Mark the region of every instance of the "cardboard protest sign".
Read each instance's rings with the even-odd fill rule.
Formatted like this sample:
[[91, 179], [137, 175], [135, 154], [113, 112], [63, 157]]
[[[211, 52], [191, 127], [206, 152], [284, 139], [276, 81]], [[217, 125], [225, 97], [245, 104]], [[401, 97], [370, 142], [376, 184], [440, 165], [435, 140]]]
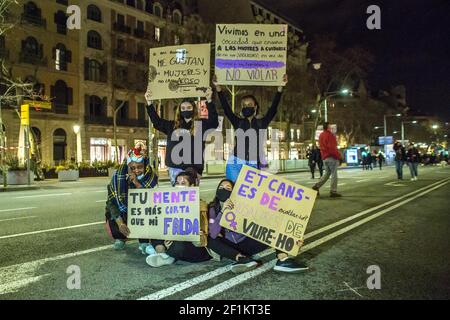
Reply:
[[302, 239], [316, 198], [317, 192], [276, 175], [272, 175], [248, 166], [243, 166], [230, 198], [224, 205], [223, 212], [220, 225], [230, 230], [244, 235], [294, 256], [298, 254], [299, 248], [297, 241]]
[[198, 44], [196, 45], [190, 45], [174, 46], [155, 48], [150, 48], [149, 74], [148, 78], [150, 89], [155, 100], [164, 99], [194, 97], [203, 96], [204, 89], [210, 86], [210, 44]]
[[128, 191], [128, 206], [127, 225], [130, 230], [130, 238], [155, 239], [185, 241], [200, 241], [200, 210], [199, 203], [200, 195], [198, 187], [187, 188], [169, 188], [147, 189], [133, 189]]
[[287, 42], [288, 29], [287, 25], [281, 24], [216, 24], [216, 33], [215, 73], [219, 84], [242, 85], [277, 86], [284, 85], [282, 80], [286, 70]]

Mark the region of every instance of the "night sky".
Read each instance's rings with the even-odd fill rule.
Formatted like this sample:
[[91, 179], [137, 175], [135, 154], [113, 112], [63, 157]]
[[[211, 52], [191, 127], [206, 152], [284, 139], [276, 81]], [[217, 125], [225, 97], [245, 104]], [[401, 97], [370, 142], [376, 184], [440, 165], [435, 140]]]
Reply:
[[[304, 31], [307, 41], [311, 41], [316, 34], [336, 34], [339, 47], [343, 48], [347, 46], [360, 45], [370, 50], [376, 57], [376, 62], [368, 79], [369, 90], [387, 89], [391, 86], [402, 84], [406, 85], [407, 103], [411, 110], [442, 117], [447, 122], [450, 118], [450, 0], [308, 0], [260, 0], [259, 2], [268, 6], [296, 23]], [[381, 9], [381, 30], [369, 30], [366, 26], [366, 21], [369, 16], [366, 12], [368, 5], [378, 5]]]

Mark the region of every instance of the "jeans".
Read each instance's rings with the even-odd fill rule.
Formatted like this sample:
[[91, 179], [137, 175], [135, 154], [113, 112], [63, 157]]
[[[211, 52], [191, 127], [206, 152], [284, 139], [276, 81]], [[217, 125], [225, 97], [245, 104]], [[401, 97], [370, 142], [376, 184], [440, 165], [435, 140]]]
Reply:
[[418, 176], [418, 163], [416, 162], [408, 162], [409, 170], [410, 168], [411, 178], [414, 178]]
[[403, 168], [404, 162], [401, 160], [395, 160], [395, 163], [397, 175], [398, 179], [403, 179]]
[[336, 193], [337, 191], [338, 178], [337, 173], [337, 169], [339, 165], [339, 160], [337, 160], [331, 157], [329, 157], [323, 161], [325, 168], [325, 173], [320, 180], [316, 185], [315, 185], [319, 190], [321, 186], [325, 184], [330, 177], [331, 175], [331, 185], [330, 192], [332, 193]]
[[243, 160], [238, 158], [233, 155], [231, 155], [228, 160], [227, 162], [226, 169], [226, 178], [232, 181], [235, 183], [244, 164], [252, 167], [258, 169], [258, 165], [256, 161], [249, 161]]

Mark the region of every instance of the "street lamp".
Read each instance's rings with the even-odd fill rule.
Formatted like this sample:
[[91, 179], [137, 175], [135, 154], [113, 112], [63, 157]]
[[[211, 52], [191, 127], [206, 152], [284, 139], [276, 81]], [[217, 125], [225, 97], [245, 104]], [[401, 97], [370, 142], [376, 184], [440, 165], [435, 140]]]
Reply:
[[[335, 96], [342, 95], [346, 95], [352, 92], [348, 89], [346, 89], [344, 88], [339, 91], [329, 92], [324, 93], [324, 99], [323, 97], [324, 105], [324, 118], [325, 122], [328, 122], [327, 114], [328, 112], [327, 99]], [[320, 107], [320, 102], [319, 105]]]
[[402, 121], [401, 124], [401, 134], [402, 144], [404, 144], [404, 137], [405, 135], [404, 124], [417, 124], [417, 121], [415, 120], [413, 121]]
[[73, 126], [74, 133], [76, 134], [76, 162], [78, 163], [82, 162], [82, 158], [81, 141], [81, 136], [80, 131], [81, 127], [77, 124]]

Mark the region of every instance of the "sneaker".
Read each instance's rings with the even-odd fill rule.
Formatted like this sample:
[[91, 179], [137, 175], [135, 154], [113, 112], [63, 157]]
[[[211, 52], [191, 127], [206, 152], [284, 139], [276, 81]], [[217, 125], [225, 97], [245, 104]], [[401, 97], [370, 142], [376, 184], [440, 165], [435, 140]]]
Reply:
[[141, 254], [145, 255], [146, 253], [145, 254], [146, 249], [149, 245], [149, 243], [139, 243], [139, 244], [138, 248], [141, 253]]
[[309, 269], [309, 267], [303, 263], [296, 262], [293, 258], [288, 258], [284, 260], [285, 261], [279, 260], [277, 261], [275, 267], [274, 265], [274, 270], [276, 271], [292, 273], [295, 272], [299, 272], [304, 271]]
[[320, 195], [319, 190], [319, 188], [316, 188], [318, 187], [314, 185], [312, 188], [313, 190], [317, 191], [317, 196], [319, 196]]
[[152, 255], [157, 253], [154, 247], [150, 244], [145, 248], [145, 253], [148, 255]]
[[415, 179], [413, 178], [411, 178], [410, 181], [415, 181]]
[[342, 197], [342, 195], [336, 192], [331, 192], [330, 195], [331, 198], [340, 197]]
[[256, 268], [259, 264], [258, 262], [249, 257], [240, 257], [238, 261], [234, 263], [231, 267], [231, 271], [234, 273], [241, 273], [252, 270], [252, 269]]
[[125, 245], [125, 241], [118, 239], [116, 240], [115, 241], [115, 242], [113, 246], [115, 250], [120, 250], [124, 249]]
[[418, 179], [417, 175], [415, 178], [415, 181], [419, 180]]
[[175, 260], [173, 257], [171, 257], [165, 253], [156, 253], [158, 254], [149, 255], [146, 259], [146, 263], [151, 266], [154, 267], [160, 267], [166, 265], [172, 264]]
[[217, 261], [219, 262], [221, 261], [221, 257], [220, 254], [219, 254], [212, 250], [208, 248], [206, 248], [207, 251], [210, 256], [212, 257], [213, 261]]

